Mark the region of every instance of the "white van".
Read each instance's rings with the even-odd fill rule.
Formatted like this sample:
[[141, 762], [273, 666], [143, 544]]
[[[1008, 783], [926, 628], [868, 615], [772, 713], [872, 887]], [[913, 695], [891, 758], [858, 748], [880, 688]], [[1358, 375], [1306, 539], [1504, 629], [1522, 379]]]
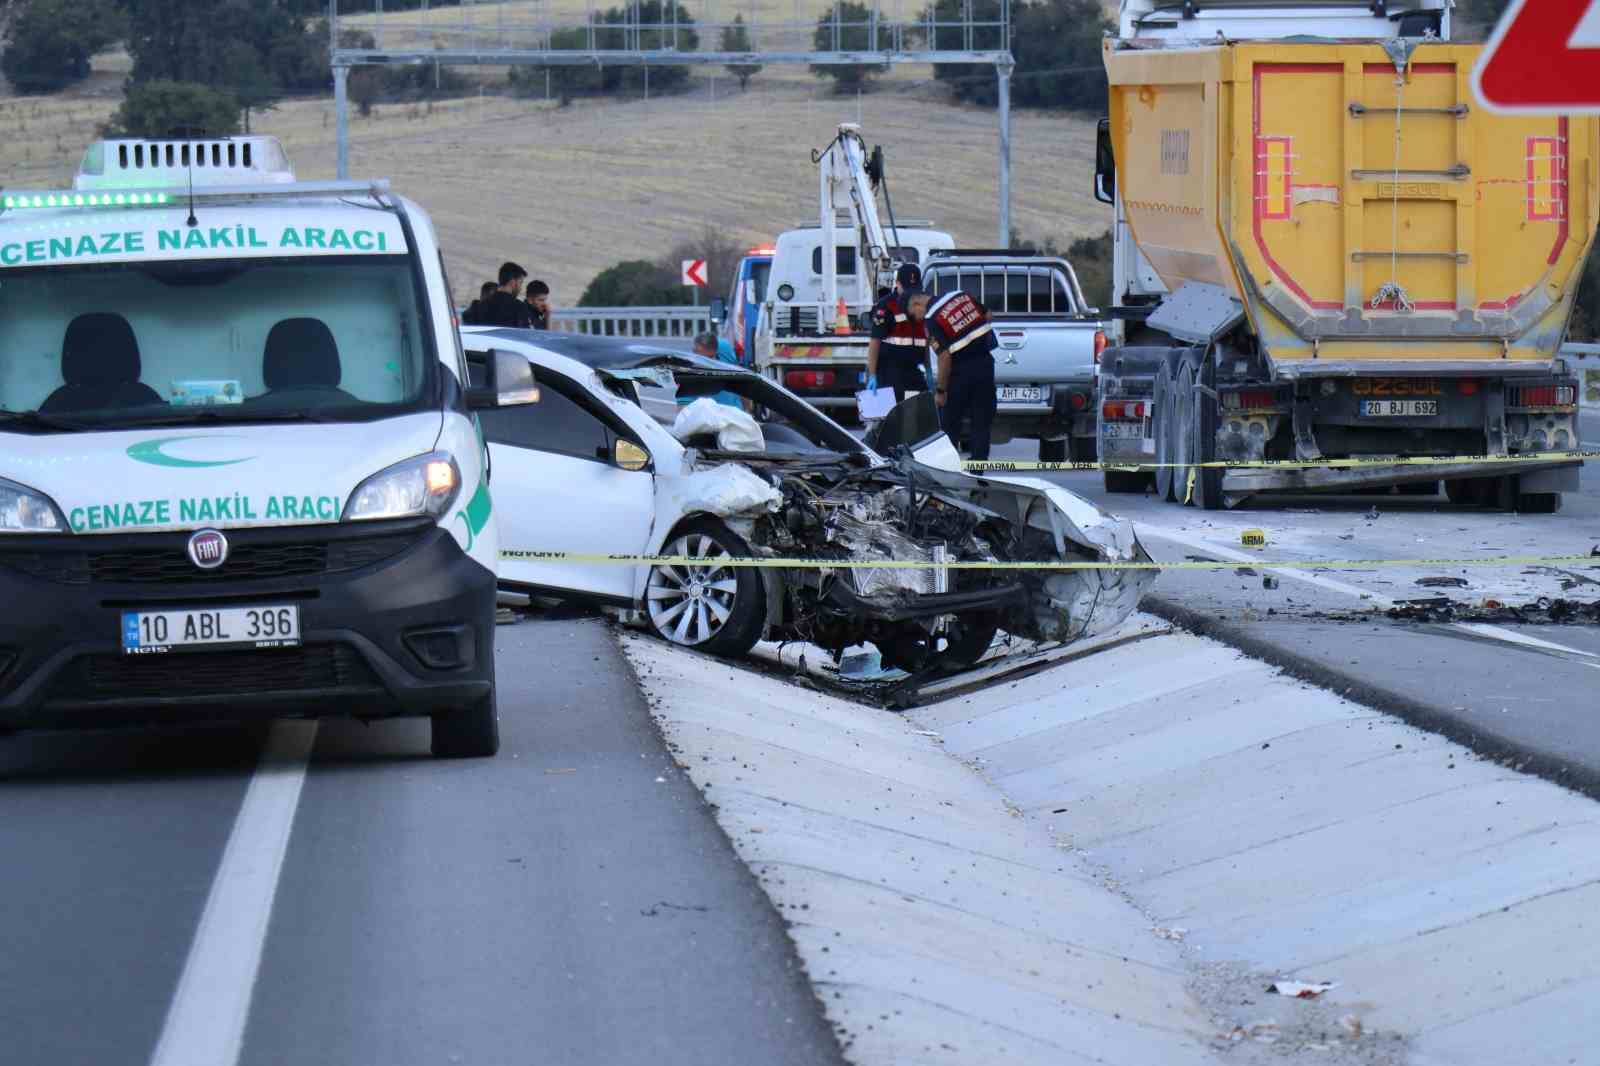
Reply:
[[472, 409], [537, 399], [525, 359], [494, 366], [489, 388], [470, 390], [442, 261], [428, 216], [380, 183], [298, 183], [272, 137], [175, 141], [107, 140], [90, 147], [72, 190], [0, 192], [0, 603], [0, 731], [168, 721], [327, 716], [430, 716], [436, 756], [483, 756], [498, 749], [493, 656], [497, 539], [488, 484], [487, 454]]

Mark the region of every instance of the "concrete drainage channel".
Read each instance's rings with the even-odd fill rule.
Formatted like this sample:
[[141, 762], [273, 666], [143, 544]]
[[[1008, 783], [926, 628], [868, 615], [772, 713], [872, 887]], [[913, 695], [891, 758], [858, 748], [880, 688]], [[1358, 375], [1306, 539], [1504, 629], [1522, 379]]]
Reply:
[[1062, 662], [1005, 670], [983, 684], [960, 683], [899, 715], [761, 670], [693, 654], [628, 631], [616, 631], [669, 744], [782, 914], [849, 1059], [858, 1063], [1156, 1063], [1309, 1061], [1354, 1064], [1591, 1063], [1600, 1040], [1600, 959], [1587, 949], [1600, 899], [1600, 829], [1593, 801], [1479, 758], [1460, 746], [1296, 680], [1234, 650], [1142, 615], [1098, 646], [1072, 649]]

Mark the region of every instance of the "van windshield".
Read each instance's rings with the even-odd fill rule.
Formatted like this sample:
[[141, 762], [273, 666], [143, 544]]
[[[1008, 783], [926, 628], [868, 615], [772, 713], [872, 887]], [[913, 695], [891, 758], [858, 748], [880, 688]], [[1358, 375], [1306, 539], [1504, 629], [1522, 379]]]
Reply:
[[0, 430], [42, 432], [223, 421], [365, 421], [416, 409], [432, 394], [434, 358], [414, 274], [407, 256], [152, 262], [0, 272]]

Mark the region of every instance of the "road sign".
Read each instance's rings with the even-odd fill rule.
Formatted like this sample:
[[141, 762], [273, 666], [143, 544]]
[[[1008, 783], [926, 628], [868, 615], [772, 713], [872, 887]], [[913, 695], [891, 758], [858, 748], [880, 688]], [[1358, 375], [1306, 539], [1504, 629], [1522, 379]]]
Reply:
[[1537, 113], [1600, 113], [1600, 80], [1594, 73], [1600, 66], [1600, 0], [1512, 0], [1486, 45], [1471, 75], [1477, 101], [1491, 111]]
[[681, 260], [682, 285], [703, 288], [707, 286], [706, 261], [702, 259]]

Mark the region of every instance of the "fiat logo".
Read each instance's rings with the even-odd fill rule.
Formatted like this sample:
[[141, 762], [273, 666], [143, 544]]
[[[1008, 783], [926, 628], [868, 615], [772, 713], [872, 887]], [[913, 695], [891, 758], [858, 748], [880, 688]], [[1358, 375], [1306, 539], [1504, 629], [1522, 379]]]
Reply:
[[188, 541], [187, 552], [190, 559], [196, 567], [205, 570], [216, 569], [224, 563], [228, 555], [229, 547], [227, 539], [220, 531], [213, 529], [204, 529], [194, 533]]

